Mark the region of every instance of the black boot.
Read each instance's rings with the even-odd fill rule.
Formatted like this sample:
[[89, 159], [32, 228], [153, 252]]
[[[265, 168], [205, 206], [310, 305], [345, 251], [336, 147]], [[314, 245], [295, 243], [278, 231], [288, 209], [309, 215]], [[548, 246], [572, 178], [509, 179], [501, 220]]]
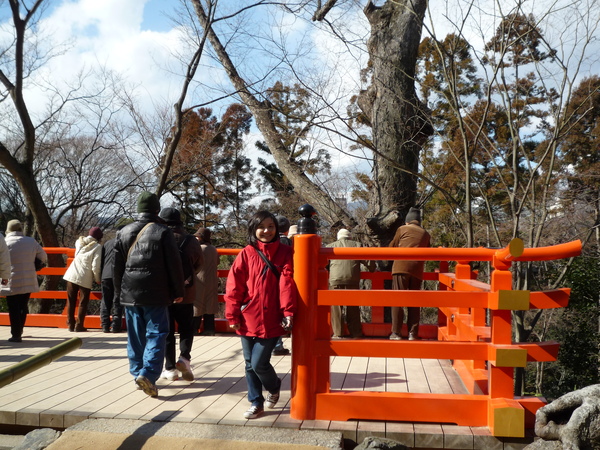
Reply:
[[214, 314], [204, 314], [203, 317], [203, 324], [204, 322], [203, 330], [200, 334], [200, 335], [207, 336], [215, 336], [215, 318]]

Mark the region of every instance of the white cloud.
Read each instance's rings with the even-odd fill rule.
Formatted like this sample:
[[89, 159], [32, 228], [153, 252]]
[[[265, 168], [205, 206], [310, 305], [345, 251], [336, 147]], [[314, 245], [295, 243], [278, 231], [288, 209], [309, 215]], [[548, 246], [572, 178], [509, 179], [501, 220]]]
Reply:
[[[155, 31], [141, 28], [144, 22], [144, 10], [149, 0], [81, 0], [63, 2], [47, 12], [40, 27], [52, 45], [60, 44], [67, 45], [67, 51], [51, 60], [40, 72], [41, 78], [54, 80], [58, 84], [62, 81], [73, 80], [79, 72], [100, 66], [118, 74], [130, 84], [139, 86], [145, 106], [150, 107], [153, 101], [173, 103], [181, 88], [181, 63], [174, 55], [181, 52], [181, 34], [177, 28], [160, 26], [164, 31]], [[163, 2], [160, 7], [167, 8], [173, 2]], [[162, 20], [168, 22], [168, 18], [163, 15]]]

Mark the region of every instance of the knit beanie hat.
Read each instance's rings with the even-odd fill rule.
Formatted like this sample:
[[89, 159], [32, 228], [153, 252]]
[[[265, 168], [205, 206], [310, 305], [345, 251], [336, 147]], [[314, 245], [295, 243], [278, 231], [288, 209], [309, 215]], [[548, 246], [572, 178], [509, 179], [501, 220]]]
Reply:
[[180, 211], [175, 208], [167, 207], [169, 208], [164, 208], [160, 211], [159, 216], [161, 218], [169, 225], [182, 225], [181, 216]]
[[407, 215], [406, 216], [405, 221], [406, 223], [410, 223], [412, 221], [416, 221], [421, 222], [421, 211], [417, 208], [415, 208], [411, 207]]
[[10, 220], [7, 224], [6, 233], [17, 231], [23, 231], [22, 229], [22, 225], [20, 221], [16, 219], [12, 219], [14, 220]]
[[89, 235], [98, 241], [102, 240], [103, 234], [102, 230], [98, 227], [92, 227], [89, 231]]
[[144, 191], [138, 196], [137, 201], [137, 213], [148, 213], [157, 214], [160, 210], [160, 202], [156, 194], [151, 193], [147, 191]]
[[337, 234], [337, 240], [350, 238], [351, 234], [349, 230], [343, 228], [339, 230]]
[[211, 239], [211, 232], [208, 228], [200, 227], [194, 234], [194, 236], [199, 237], [206, 243], [210, 243]]

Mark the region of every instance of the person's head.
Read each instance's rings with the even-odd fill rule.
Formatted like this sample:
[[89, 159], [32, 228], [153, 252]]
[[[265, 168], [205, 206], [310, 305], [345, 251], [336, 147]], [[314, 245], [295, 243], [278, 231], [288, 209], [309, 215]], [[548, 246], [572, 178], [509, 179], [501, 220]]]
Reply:
[[248, 222], [248, 240], [251, 245], [255, 246], [258, 241], [265, 243], [273, 242], [279, 239], [279, 231], [277, 221], [274, 215], [268, 211], [263, 210], [254, 214]]
[[416, 221], [419, 225], [421, 222], [421, 211], [417, 208], [411, 207], [405, 218], [405, 223], [409, 224], [410, 223]]
[[90, 229], [88, 235], [92, 237], [98, 241], [99, 243], [103, 237], [103, 233], [101, 229], [98, 227], [93, 227], [91, 228]]
[[23, 230], [22, 225], [20, 221], [16, 219], [12, 219], [14, 220], [10, 220], [7, 224], [6, 233], [19, 231], [22, 232]]
[[195, 237], [201, 242], [207, 243], [211, 243], [211, 232], [208, 228], [200, 227], [194, 234]]
[[285, 217], [281, 215], [276, 215], [276, 220], [278, 225], [279, 233], [282, 234], [287, 234], [289, 230], [290, 226], [290, 224], [289, 220]]
[[344, 228], [343, 228], [339, 230], [337, 234], [337, 240], [346, 239], [350, 239], [351, 235], [350, 231]]
[[167, 207], [160, 210], [159, 217], [164, 220], [167, 225], [173, 227], [182, 225], [182, 223], [180, 211], [175, 208]]
[[137, 202], [137, 213], [150, 213], [156, 215], [160, 212], [160, 203], [159, 199], [157, 195], [149, 192], [145, 191], [138, 195]]

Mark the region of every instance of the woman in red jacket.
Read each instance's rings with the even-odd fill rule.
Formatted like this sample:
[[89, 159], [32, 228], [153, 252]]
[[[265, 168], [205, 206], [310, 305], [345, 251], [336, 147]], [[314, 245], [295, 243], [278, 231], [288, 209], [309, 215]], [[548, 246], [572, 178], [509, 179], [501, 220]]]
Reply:
[[[278, 226], [274, 215], [267, 211], [259, 211], [248, 222], [248, 244], [236, 258], [230, 270], [226, 286], [226, 317], [230, 325], [241, 337], [243, 352], [246, 364], [246, 378], [248, 386], [248, 399], [252, 404], [244, 414], [245, 418], [252, 419], [262, 415], [265, 407], [273, 409], [278, 401], [281, 383], [270, 361], [272, 351], [280, 336], [286, 333], [292, 326], [296, 303], [297, 290], [293, 278], [293, 251], [291, 247], [280, 243]], [[263, 396], [263, 386], [267, 393], [266, 400]]]

